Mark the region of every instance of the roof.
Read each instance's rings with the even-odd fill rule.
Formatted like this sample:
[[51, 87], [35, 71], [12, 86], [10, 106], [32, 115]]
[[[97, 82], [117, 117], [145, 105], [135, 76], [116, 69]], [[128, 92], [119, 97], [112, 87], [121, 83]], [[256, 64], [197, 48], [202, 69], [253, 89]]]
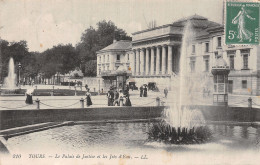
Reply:
[[218, 58], [215, 62], [215, 66], [220, 66], [218, 67], [227, 66], [227, 62], [222, 58]]
[[[205, 17], [196, 14], [191, 16], [183, 18], [182, 18], [178, 20], [173, 22], [172, 24], [168, 24], [160, 26], [153, 28], [140, 31], [131, 34], [133, 34], [133, 35], [148, 31], [151, 31], [155, 29], [158, 29], [169, 26], [177, 27], [181, 27], [181, 28], [185, 26], [186, 22], [189, 20], [191, 23], [193, 27], [193, 28], [197, 28], [205, 30], [211, 30], [216, 28], [214, 27], [222, 27], [224, 26], [220, 24], [212, 21], [210, 21]], [[205, 33], [201, 35], [206, 35], [206, 33]]]
[[97, 52], [115, 51], [124, 51], [130, 49], [131, 49], [132, 46], [131, 41], [127, 40], [119, 40], [121, 41], [117, 41], [108, 46], [104, 48]]
[[180, 19], [172, 23], [173, 26], [181, 26], [181, 27], [185, 26], [186, 22], [189, 20], [191, 23], [193, 27], [201, 28], [204, 29], [213, 27], [218, 26], [220, 26], [220, 24], [212, 21], [209, 21], [206, 17], [200, 16], [195, 14], [195, 15], [190, 16], [185, 18]]

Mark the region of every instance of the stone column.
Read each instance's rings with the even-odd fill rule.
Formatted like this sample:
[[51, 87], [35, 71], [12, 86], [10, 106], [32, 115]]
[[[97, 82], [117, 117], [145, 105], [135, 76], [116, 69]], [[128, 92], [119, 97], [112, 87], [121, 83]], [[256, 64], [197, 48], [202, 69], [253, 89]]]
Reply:
[[160, 48], [161, 47], [157, 46], [156, 57], [156, 75], [159, 75], [160, 71]]
[[130, 66], [132, 74], [132, 75], [136, 75], [135, 63], [136, 59], [135, 61], [136, 52], [135, 49], [131, 55], [130, 53]]
[[165, 74], [166, 72], [166, 47], [164, 44], [162, 47], [162, 74]]
[[144, 75], [144, 70], [145, 66], [144, 59], [144, 49], [141, 49], [140, 52], [140, 75]]
[[172, 72], [172, 47], [170, 44], [168, 47], [168, 74], [171, 74]]
[[136, 73], [135, 71], [136, 75], [139, 75], [140, 73], [140, 52], [139, 51], [141, 50], [137, 49], [136, 52]]
[[146, 61], [145, 68], [146, 66], [145, 70], [145, 74], [148, 75], [149, 75], [150, 71], [149, 73], [149, 67], [150, 69], [149, 64], [149, 48], [146, 48]]
[[154, 47], [151, 47], [151, 61], [150, 74], [153, 75], [154, 75]]

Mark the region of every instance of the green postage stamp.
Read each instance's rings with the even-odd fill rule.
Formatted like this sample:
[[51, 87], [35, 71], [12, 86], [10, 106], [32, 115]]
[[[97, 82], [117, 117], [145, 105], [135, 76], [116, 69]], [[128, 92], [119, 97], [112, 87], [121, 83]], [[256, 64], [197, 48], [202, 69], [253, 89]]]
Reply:
[[232, 44], [259, 44], [259, 5], [260, 3], [256, 2], [236, 2], [232, 1], [232, 2], [227, 1], [226, 4], [226, 9], [225, 30], [225, 37], [226, 43], [227, 45]]

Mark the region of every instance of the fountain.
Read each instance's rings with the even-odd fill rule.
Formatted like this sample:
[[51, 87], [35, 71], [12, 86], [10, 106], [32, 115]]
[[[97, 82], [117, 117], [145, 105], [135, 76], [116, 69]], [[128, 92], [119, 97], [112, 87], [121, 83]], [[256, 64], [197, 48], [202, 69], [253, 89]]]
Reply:
[[4, 83], [4, 87], [7, 89], [13, 89], [17, 88], [16, 83], [16, 77], [15, 70], [14, 61], [12, 57], [11, 57], [9, 61], [8, 72], [8, 76], [5, 78]]
[[5, 95], [16, 94], [24, 94], [25, 90], [22, 90], [16, 86], [16, 79], [17, 75], [15, 73], [15, 67], [13, 58], [11, 57], [9, 61], [8, 70], [8, 75], [4, 80], [3, 88], [1, 90], [1, 94]]
[[[150, 129], [148, 135], [148, 139], [151, 141], [162, 141], [167, 143], [182, 144], [186, 144], [201, 143], [206, 141], [210, 139], [211, 133], [205, 125], [205, 121], [203, 115], [199, 110], [193, 109], [187, 105], [192, 105], [194, 100], [193, 97], [196, 96], [195, 92], [201, 85], [201, 80], [200, 83], [196, 83], [196, 76], [191, 76], [188, 71], [187, 62], [187, 49], [192, 41], [194, 37], [194, 33], [191, 22], [188, 20], [183, 31], [182, 47], [181, 48], [180, 65], [179, 84], [176, 88], [175, 84], [171, 84], [171, 89], [175, 88], [174, 92], [178, 90], [177, 99], [172, 94], [168, 98], [168, 103], [169, 107], [164, 109], [164, 115], [162, 120], [158, 123], [154, 123]], [[175, 100], [172, 102], [169, 100]]]

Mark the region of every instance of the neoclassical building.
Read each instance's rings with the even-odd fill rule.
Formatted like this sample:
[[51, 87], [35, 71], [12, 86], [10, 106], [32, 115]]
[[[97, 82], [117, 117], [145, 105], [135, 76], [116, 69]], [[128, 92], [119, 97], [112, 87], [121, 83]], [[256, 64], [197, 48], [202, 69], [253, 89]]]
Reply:
[[[136, 32], [132, 34], [133, 38], [132, 42], [126, 41], [119, 41], [97, 52], [97, 77], [102, 77], [102, 73], [114, 71], [119, 65], [123, 65], [131, 71], [132, 77], [131, 79], [135, 81], [138, 87], [153, 81], [161, 90], [173, 83], [175, 78], [178, 77], [180, 60], [181, 48], [183, 31], [187, 21], [190, 21], [194, 34], [192, 43], [186, 47], [187, 55], [188, 69], [191, 74], [199, 73], [209, 80], [205, 87], [212, 91], [213, 91], [213, 80], [211, 72], [211, 68], [214, 64], [216, 59], [220, 57], [224, 58], [230, 67], [231, 71], [229, 77], [229, 92], [235, 94], [245, 94], [260, 95], [260, 79], [259, 75], [260, 65], [260, 58], [257, 56], [260, 55], [260, 49], [258, 45], [252, 46], [226, 46], [224, 43], [224, 29], [223, 25], [211, 21], [204, 17], [196, 15], [190, 17], [181, 19], [169, 24]], [[113, 60], [108, 62], [106, 59]]]

